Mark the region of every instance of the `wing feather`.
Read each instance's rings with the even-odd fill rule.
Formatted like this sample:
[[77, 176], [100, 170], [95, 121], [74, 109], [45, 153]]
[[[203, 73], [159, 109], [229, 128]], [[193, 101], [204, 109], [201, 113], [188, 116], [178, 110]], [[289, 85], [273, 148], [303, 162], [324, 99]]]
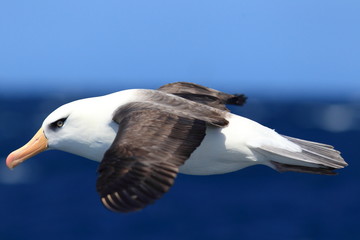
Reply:
[[247, 97], [243, 94], [229, 94], [213, 89], [207, 87], [192, 83], [188, 82], [176, 82], [161, 86], [161, 87], [157, 90], [176, 95], [189, 100], [207, 105], [221, 110], [230, 111], [225, 105], [226, 104], [236, 105], [241, 106], [245, 104]]
[[166, 106], [148, 102], [131, 103], [118, 109], [113, 119], [120, 126], [116, 137], [112, 145], [106, 152], [98, 170], [97, 190], [100, 195], [102, 203], [109, 209], [113, 211], [126, 212], [139, 210], [152, 203], [168, 191], [173, 184], [178, 172], [178, 168], [188, 159], [193, 151], [201, 144], [206, 132], [206, 124], [223, 125], [227, 123], [219, 111], [210, 112], [206, 115], [197, 114], [192, 115], [186, 111], [177, 111]]

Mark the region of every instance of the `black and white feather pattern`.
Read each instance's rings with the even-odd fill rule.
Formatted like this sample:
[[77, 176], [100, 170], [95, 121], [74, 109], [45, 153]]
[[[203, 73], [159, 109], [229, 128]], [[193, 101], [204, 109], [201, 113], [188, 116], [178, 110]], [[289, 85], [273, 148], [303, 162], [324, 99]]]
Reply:
[[[180, 167], [200, 145], [205, 137], [207, 126], [211, 125], [216, 128], [222, 128], [228, 125], [228, 110], [225, 104], [243, 105], [247, 98], [243, 95], [233, 95], [224, 93], [195, 84], [181, 82], [166, 85], [157, 90], [147, 90], [139, 102], [132, 102], [119, 107], [114, 114], [113, 121], [119, 125], [119, 129], [115, 139], [110, 148], [106, 152], [100, 164], [98, 171], [97, 190], [100, 194], [102, 203], [112, 211], [127, 212], [139, 210], [152, 203], [168, 191], [173, 184]], [[331, 175], [336, 174], [332, 171], [347, 165], [341, 157], [339, 152], [334, 150], [332, 146], [284, 136], [282, 142], [287, 140], [297, 145], [302, 150], [298, 152], [273, 146], [263, 145], [254, 148], [249, 145], [249, 149], [260, 154], [276, 169], [281, 172], [286, 171], [291, 171]], [[264, 131], [262, 125], [259, 130]], [[253, 127], [259, 125], [249, 124]]]
[[120, 127], [114, 142], [106, 153], [98, 169], [99, 175], [97, 182], [97, 189], [105, 206], [114, 211], [127, 212], [141, 209], [162, 196], [173, 184], [179, 168], [197, 147], [201, 144], [206, 132], [206, 124], [217, 126], [224, 126], [228, 123], [218, 111], [213, 111], [202, 116], [200, 111], [195, 114], [190, 113], [191, 108], [185, 106], [180, 110], [170, 106], [166, 107], [150, 102], [134, 102], [121, 107], [116, 112], [113, 119]]
[[97, 190], [104, 205], [112, 211], [127, 212], [139, 210], [158, 199], [171, 188], [178, 172], [195, 175], [207, 175], [228, 173], [258, 164], [269, 166], [279, 171], [290, 171], [332, 175], [335, 170], [348, 166], [338, 151], [329, 145], [284, 136], [271, 129], [245, 117], [230, 113], [225, 104], [242, 106], [246, 100], [245, 95], [229, 94], [192, 83], [179, 82], [165, 85], [156, 90], [144, 89], [130, 89], [98, 97], [82, 99], [63, 105], [51, 113], [44, 121], [40, 130], [29, 143], [9, 154], [6, 160], [7, 165], [10, 169], [46, 148], [61, 150], [100, 162], [98, 170]]

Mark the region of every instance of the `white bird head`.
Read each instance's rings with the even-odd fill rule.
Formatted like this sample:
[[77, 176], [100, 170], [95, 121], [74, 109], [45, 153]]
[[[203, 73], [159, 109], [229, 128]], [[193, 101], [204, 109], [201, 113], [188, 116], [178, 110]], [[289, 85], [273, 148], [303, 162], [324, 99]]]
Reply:
[[32, 139], [27, 144], [11, 153], [7, 158], [6, 163], [9, 168], [13, 168], [22, 162], [45, 150], [55, 149], [67, 152], [97, 161], [101, 161], [104, 153], [110, 146], [114, 139], [118, 128], [117, 124], [112, 121], [112, 113], [114, 110], [114, 106], [110, 106], [103, 101], [101, 97], [78, 100], [64, 105], [51, 113], [44, 121], [42, 126]]

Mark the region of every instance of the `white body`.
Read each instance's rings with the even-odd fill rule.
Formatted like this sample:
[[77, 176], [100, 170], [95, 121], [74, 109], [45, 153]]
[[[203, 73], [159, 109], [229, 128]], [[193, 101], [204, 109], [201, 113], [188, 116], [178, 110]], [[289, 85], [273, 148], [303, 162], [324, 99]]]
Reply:
[[272, 167], [268, 158], [250, 149], [263, 145], [272, 146], [285, 149], [296, 152], [302, 151], [300, 147], [284, 138], [274, 131], [251, 120], [234, 114], [229, 114], [228, 120], [230, 124], [226, 127], [222, 128], [208, 127], [206, 136], [200, 146], [195, 150], [191, 156], [180, 169], [180, 173], [199, 175], [221, 174], [239, 170], [243, 168], [257, 164], [262, 164]]
[[[56, 110], [46, 118], [43, 124], [44, 133], [48, 140], [49, 148], [65, 151], [97, 161], [101, 161], [105, 152], [111, 145], [116, 135], [119, 126], [112, 121], [113, 113], [119, 106], [133, 101], [146, 100], [146, 96], [145, 92], [150, 90], [133, 89], [118, 92], [100, 97], [79, 100], [62, 106]], [[251, 120], [234, 114], [229, 113], [227, 117], [229, 123], [227, 127], [219, 128], [209, 126], [204, 139], [200, 146], [193, 152], [191, 156], [180, 169], [181, 173], [197, 175], [205, 175], [226, 173], [238, 170], [256, 164], [262, 164], [271, 166], [270, 162], [262, 155], [252, 151], [251, 149], [265, 145], [284, 149], [295, 152], [301, 152], [301, 148], [278, 134], [274, 131]], [[49, 124], [63, 117], [68, 117], [63, 128], [61, 134], [55, 132], [49, 129]]]

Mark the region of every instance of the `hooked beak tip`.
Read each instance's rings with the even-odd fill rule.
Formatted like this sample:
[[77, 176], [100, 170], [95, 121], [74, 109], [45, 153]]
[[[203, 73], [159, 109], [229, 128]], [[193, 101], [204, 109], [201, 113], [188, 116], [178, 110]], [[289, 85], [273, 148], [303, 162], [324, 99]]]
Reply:
[[10, 153], [6, 160], [6, 164], [9, 169], [12, 169], [20, 163], [17, 163], [15, 159], [15, 155], [13, 151], [11, 154]]
[[9, 154], [6, 160], [6, 164], [9, 169], [12, 169], [24, 161], [41, 152], [47, 149], [48, 148], [48, 144], [46, 136], [45, 136], [43, 131], [40, 127], [40, 129], [30, 141], [22, 147], [16, 150]]

